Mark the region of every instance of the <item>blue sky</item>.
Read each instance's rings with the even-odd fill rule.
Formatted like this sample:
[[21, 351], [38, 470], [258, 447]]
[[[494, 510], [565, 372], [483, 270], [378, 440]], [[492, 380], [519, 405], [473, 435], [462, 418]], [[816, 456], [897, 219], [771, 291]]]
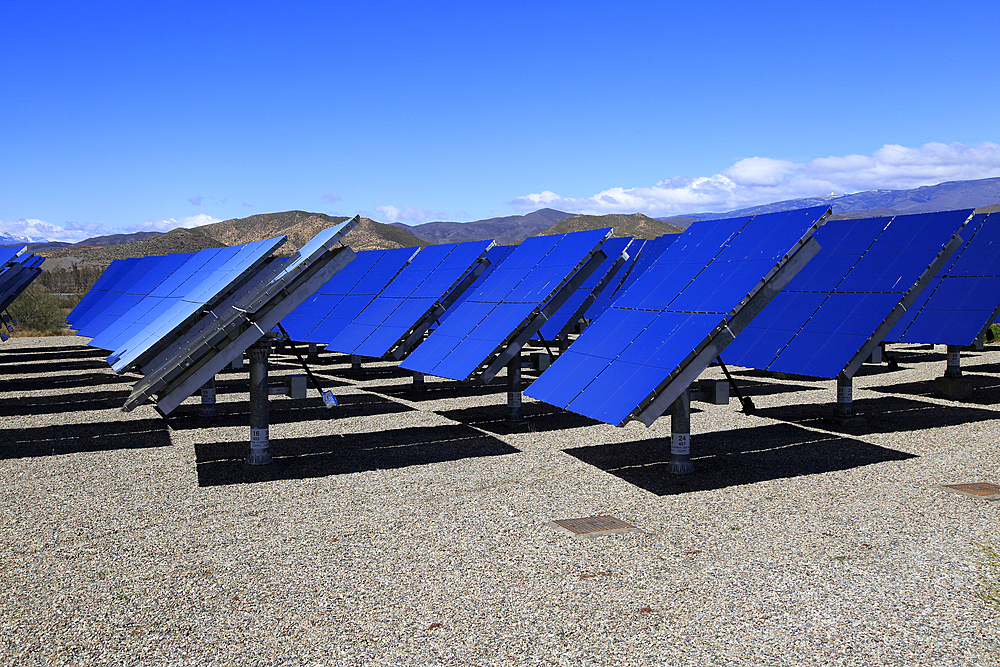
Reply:
[[167, 228], [292, 209], [371, 217], [381, 221], [471, 220], [526, 212], [546, 205], [572, 212], [635, 212], [658, 216], [733, 208], [795, 197], [1000, 176], [1000, 52], [988, 37], [1000, 33], [1000, 8], [989, 2], [684, 3], [658, 2], [589, 3], [327, 2], [40, 2], [0, 4], [0, 230], [72, 241], [103, 233]]

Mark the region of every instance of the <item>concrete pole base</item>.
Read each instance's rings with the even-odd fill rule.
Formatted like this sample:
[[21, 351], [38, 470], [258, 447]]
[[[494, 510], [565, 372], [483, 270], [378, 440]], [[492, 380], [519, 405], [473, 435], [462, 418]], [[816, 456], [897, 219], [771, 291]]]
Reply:
[[973, 389], [973, 384], [971, 379], [967, 377], [958, 377], [944, 376], [935, 378], [934, 389], [934, 394], [939, 397], [956, 401], [965, 401], [972, 397]]

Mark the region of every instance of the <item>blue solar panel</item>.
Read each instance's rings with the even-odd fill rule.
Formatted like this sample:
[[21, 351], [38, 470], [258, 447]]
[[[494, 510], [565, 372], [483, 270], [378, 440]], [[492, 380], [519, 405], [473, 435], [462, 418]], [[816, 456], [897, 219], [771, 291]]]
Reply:
[[633, 239], [626, 237], [609, 239], [601, 246], [608, 258], [581, 285], [540, 329], [540, 335], [543, 340], [553, 340], [577, 319], [583, 315], [580, 308], [585, 308], [599, 298], [602, 292], [613, 291], [614, 287], [611, 283], [614, 274], [624, 265], [627, 258], [626, 249]]
[[900, 306], [911, 302], [928, 279], [928, 269], [944, 263], [956, 242], [954, 238], [969, 216], [970, 210], [829, 222], [814, 235], [822, 248], [816, 256], [730, 345], [723, 356], [727, 363], [766, 370], [830, 378], [856, 367], [904, 311]]
[[283, 326], [293, 340], [320, 343], [329, 343], [362, 312], [408, 263], [424, 251], [417, 248], [400, 248], [388, 250], [359, 251], [355, 260], [340, 272], [282, 321]]
[[490, 248], [492, 241], [478, 241], [467, 243], [430, 246], [421, 251], [374, 299], [333, 337], [328, 341], [327, 348], [335, 351], [381, 358], [403, 343], [403, 338], [416, 327], [426, 330], [432, 323], [432, 311], [442, 311], [453, 290], [459, 289], [460, 285], [468, 286], [474, 270]]
[[936, 275], [931, 283], [886, 336], [884, 340], [892, 342], [923, 343], [954, 345], [972, 345], [993, 320], [1000, 306], [1000, 214], [976, 214], [962, 233], [966, 240], [952, 258]]
[[0, 247], [0, 267], [11, 262], [19, 255], [26, 250], [26, 246], [10, 246], [6, 247]]
[[[651, 263], [621, 296], [527, 389], [531, 397], [616, 425], [636, 416], [648, 424], [676, 398], [742, 326], [742, 308], [752, 299], [769, 299], [773, 291], [760, 289], [766, 277], [780, 271], [781, 281], [796, 271], [815, 248], [810, 244], [806, 253], [793, 261], [828, 210], [823, 206], [802, 211], [694, 223]], [[746, 292], [727, 288], [729, 277]], [[674, 303], [695, 310], [687, 313], [673, 307]], [[739, 260], [741, 252], [754, 259]]]
[[[407, 359], [402, 367], [431, 375], [463, 380], [474, 375], [483, 364], [497, 362], [514, 347], [519, 350], [521, 344], [514, 342], [516, 335], [533, 335], [545, 320], [536, 313], [551, 303], [553, 312], [558, 309], [562, 297], [568, 295], [563, 288], [583, 267], [610, 235], [610, 230], [593, 230], [568, 234], [528, 238], [513, 250], [482, 284], [461, 303], [452, 308], [453, 313]], [[438, 344], [439, 338], [448, 338], [448, 345]], [[588, 267], [588, 272], [597, 268], [595, 264]], [[522, 327], [529, 319], [532, 325]]]
[[[137, 323], [141, 321], [153, 323], [130, 330], [127, 339], [116, 337], [112, 351], [108, 361], [117, 373], [139, 362], [141, 357], [147, 353], [171, 332], [183, 326], [186, 321], [239, 285], [240, 278], [245, 277], [255, 271], [274, 250], [284, 242], [283, 237], [234, 247], [199, 252], [213, 254], [204, 268], [177, 289], [186, 288], [186, 293], [181, 296], [160, 298], [150, 310], [138, 303], [129, 312], [122, 315], [121, 320]], [[229, 280], [225, 283], [220, 276], [226, 276]], [[103, 346], [91, 341], [90, 345]]]

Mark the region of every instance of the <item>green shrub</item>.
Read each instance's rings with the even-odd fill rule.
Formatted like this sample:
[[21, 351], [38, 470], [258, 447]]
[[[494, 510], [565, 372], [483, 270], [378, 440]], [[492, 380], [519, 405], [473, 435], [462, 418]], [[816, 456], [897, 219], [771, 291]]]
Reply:
[[37, 284], [32, 284], [16, 298], [8, 310], [12, 316], [19, 324], [14, 330], [19, 333], [34, 332], [44, 334], [52, 334], [57, 333], [65, 326], [64, 311], [60, 306], [60, 299], [52, 294], [41, 285]]
[[975, 556], [972, 561], [981, 567], [980, 580], [979, 579], [980, 589], [977, 593], [977, 597], [988, 607], [1000, 610], [1000, 548], [995, 544], [976, 542], [974, 544]]

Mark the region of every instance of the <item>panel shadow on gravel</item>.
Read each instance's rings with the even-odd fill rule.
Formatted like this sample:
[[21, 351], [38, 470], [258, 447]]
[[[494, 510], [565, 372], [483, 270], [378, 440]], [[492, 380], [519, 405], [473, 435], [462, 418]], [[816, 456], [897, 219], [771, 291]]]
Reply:
[[473, 396], [506, 395], [506, 382], [497, 382], [486, 384], [479, 380], [467, 381], [446, 381], [426, 380], [423, 390], [416, 390], [412, 381], [406, 383], [366, 388], [369, 391], [414, 402], [459, 399]]
[[275, 463], [268, 466], [246, 466], [244, 461], [249, 451], [249, 441], [198, 444], [195, 448], [199, 486], [213, 486], [285, 479], [300, 479], [430, 464], [471, 458], [514, 454], [519, 450], [497, 439], [461, 424], [430, 427], [418, 427], [369, 433], [319, 436], [311, 438], [271, 439], [270, 444]]
[[167, 426], [163, 419], [152, 419], [94, 424], [68, 424], [35, 428], [6, 430], [0, 446], [0, 459], [9, 459], [128, 449], [144, 449], [171, 445]]
[[104, 359], [51, 359], [53, 360], [30, 362], [14, 362], [0, 365], [0, 374], [23, 375], [32, 375], [42, 373], [51, 373], [72, 372], [88, 370], [111, 370]]
[[[415, 411], [411, 407], [381, 397], [363, 393], [338, 396], [338, 405], [327, 409], [321, 399], [310, 389], [310, 396], [305, 399], [292, 399], [276, 396], [269, 401], [269, 420], [271, 424], [291, 423], [309, 421], [346, 419], [351, 417], [383, 415]], [[184, 404], [173, 411], [167, 418], [170, 427], [177, 430], [195, 429], [206, 427], [220, 427], [243, 426], [249, 428], [250, 420], [250, 409], [249, 400], [244, 401], [217, 403], [218, 416], [214, 417], [199, 417], [200, 404], [196, 403]]]
[[[742, 395], [751, 397], [760, 396], [765, 396], [822, 389], [822, 385], [810, 386], [798, 384], [786, 383], [776, 381], [772, 382], [764, 382], [748, 379], [744, 377], [739, 379], [736, 383], [736, 385]], [[735, 395], [730, 388], [730, 397], [731, 401], [736, 401]]]
[[536, 401], [522, 404], [523, 421], [513, 422], [509, 420], [509, 409], [505, 403], [494, 405], [442, 411], [436, 411], [440, 415], [452, 420], [499, 435], [507, 435], [537, 432], [545, 432], [600, 425], [600, 422], [578, 414], [557, 408], [545, 403]]
[[691, 453], [696, 472], [688, 475], [669, 474], [670, 446], [669, 437], [563, 450], [584, 462], [610, 473], [636, 486], [661, 496], [716, 489], [765, 481], [849, 469], [881, 462], [907, 460], [916, 456], [838, 435], [819, 433], [788, 424], [776, 424], [744, 429], [691, 435]]
[[349, 367], [343, 368], [330, 368], [322, 370], [325, 375], [339, 377], [358, 382], [370, 380], [378, 380], [390, 378], [397, 378], [412, 377], [412, 371], [407, 370], [393, 364], [391, 365], [369, 366], [364, 366], [359, 370], [354, 370]]
[[[1000, 378], [970, 373], [968, 368], [963, 368], [963, 376], [972, 382], [973, 392], [970, 398], [955, 402], [956, 407], [965, 404], [990, 405], [1000, 404]], [[935, 397], [934, 380], [896, 384], [868, 388], [874, 391], [891, 394], [903, 394], [928, 397]], [[1000, 412], [996, 416], [1000, 419]]]
[[19, 392], [55, 390], [125, 384], [135, 382], [138, 378], [131, 376], [118, 376], [109, 370], [105, 372], [100, 372], [72, 375], [20, 378], [4, 380], [2, 384], [3, 391], [12, 393]]
[[41, 351], [30, 348], [13, 349], [5, 348], [0, 359], [0, 367], [8, 366], [31, 362], [55, 362], [76, 359], [93, 358], [97, 357], [104, 359], [109, 355], [108, 351], [86, 346], [69, 346], [51, 350]]
[[1000, 419], [1000, 412], [976, 408], [965, 407], [960, 404], [942, 405], [925, 401], [913, 400], [891, 396], [882, 396], [875, 398], [857, 399], [853, 401], [859, 421], [840, 426], [832, 420], [834, 402], [822, 404], [791, 405], [756, 409], [755, 416], [819, 428], [823, 430], [850, 433], [885, 433], [913, 431]]
[[[242, 377], [230, 377], [226, 379], [221, 379], [216, 375], [216, 394], [228, 394], [249, 393], [249, 378], [245, 371]], [[339, 380], [321, 379], [320, 381], [324, 390], [347, 386], [351, 386], [350, 384]], [[310, 394], [315, 394], [314, 385], [307, 378], [307, 389]], [[274, 385], [281, 384], [275, 379], [285, 376], [276, 376], [270, 376], [270, 384]]]
[[30, 396], [18, 398], [0, 398], [0, 417], [65, 413], [69, 412], [113, 409], [122, 407], [129, 395], [128, 388], [120, 391], [88, 392], [80, 392], [50, 396]]

